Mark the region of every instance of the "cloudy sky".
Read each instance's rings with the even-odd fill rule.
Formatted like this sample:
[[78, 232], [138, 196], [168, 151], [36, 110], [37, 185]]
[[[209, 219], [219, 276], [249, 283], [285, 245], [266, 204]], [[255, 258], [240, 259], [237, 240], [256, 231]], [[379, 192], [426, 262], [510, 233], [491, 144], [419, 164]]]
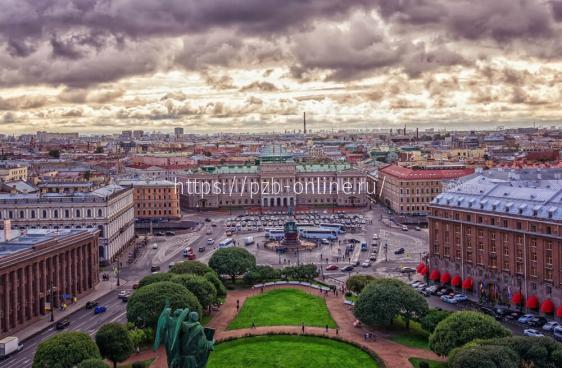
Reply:
[[562, 0], [4, 0], [0, 2], [0, 133], [22, 133], [40, 130], [104, 133], [130, 129], [170, 131], [173, 127], [182, 126], [189, 132], [258, 132], [300, 128], [302, 112], [307, 111], [313, 129], [382, 128], [403, 126], [481, 127], [540, 124], [556, 126], [561, 119], [562, 59]]

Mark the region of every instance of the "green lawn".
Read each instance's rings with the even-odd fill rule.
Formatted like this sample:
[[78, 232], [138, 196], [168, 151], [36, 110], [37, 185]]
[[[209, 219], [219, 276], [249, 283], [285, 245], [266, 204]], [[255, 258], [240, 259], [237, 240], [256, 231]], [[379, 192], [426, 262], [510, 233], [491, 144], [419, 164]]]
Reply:
[[327, 325], [331, 328], [335, 328], [336, 324], [332, 318], [329, 312], [324, 299], [320, 297], [312, 295], [297, 289], [285, 288], [283, 289], [276, 289], [248, 298], [243, 305], [237, 317], [229, 324], [228, 329], [250, 328], [254, 320], [256, 327], [263, 326], [277, 326], [300, 325], [303, 321], [306, 326], [310, 326], [323, 327]]
[[428, 360], [426, 360], [418, 358], [409, 358], [409, 360], [412, 364], [414, 368], [419, 368], [419, 363], [424, 361], [428, 363], [430, 368], [447, 368], [448, 366], [446, 362], [440, 362]]
[[369, 354], [349, 344], [325, 338], [305, 336], [291, 336], [281, 335], [279, 336], [264, 336], [245, 338], [235, 340], [219, 344], [215, 347], [215, 351], [211, 353], [207, 368], [325, 368], [334, 367], [357, 368], [376, 368], [377, 364]]
[[416, 348], [422, 349], [429, 350], [428, 341], [427, 336], [420, 335], [413, 332], [404, 332], [391, 337], [391, 340], [400, 344], [411, 347]]

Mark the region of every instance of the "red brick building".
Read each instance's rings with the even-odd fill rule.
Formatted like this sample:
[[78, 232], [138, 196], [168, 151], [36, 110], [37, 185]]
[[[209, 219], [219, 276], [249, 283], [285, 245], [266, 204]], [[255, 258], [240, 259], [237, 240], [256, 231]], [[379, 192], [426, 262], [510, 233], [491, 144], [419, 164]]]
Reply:
[[78, 230], [62, 230], [58, 232], [34, 231], [7, 241], [0, 242], [0, 337], [10, 334], [35, 321], [48, 312], [51, 303], [56, 308], [90, 292], [99, 283], [98, 262], [98, 231]]
[[427, 274], [432, 281], [447, 283], [460, 288], [477, 298], [488, 299], [493, 302], [502, 302], [526, 308], [533, 311], [562, 316], [562, 179], [562, 171], [556, 170], [549, 172], [533, 170], [522, 174], [503, 172], [505, 178], [478, 176], [437, 196], [430, 206], [429, 223], [430, 238], [428, 264], [422, 272]]

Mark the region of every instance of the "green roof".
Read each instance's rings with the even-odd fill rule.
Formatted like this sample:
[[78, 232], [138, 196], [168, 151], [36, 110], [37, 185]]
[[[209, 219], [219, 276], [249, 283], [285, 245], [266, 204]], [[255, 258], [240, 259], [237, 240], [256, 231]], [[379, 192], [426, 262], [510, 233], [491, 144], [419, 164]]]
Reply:
[[340, 172], [351, 168], [351, 165], [347, 164], [308, 164], [303, 165], [296, 165], [296, 172], [328, 172], [333, 171]]
[[232, 174], [247, 173], [245, 174], [252, 173], [258, 173], [258, 166], [252, 165], [246, 165], [234, 166], [228, 165], [230, 166], [222, 166], [216, 167], [212, 166], [208, 166], [200, 170], [201, 171], [206, 172], [212, 174]]

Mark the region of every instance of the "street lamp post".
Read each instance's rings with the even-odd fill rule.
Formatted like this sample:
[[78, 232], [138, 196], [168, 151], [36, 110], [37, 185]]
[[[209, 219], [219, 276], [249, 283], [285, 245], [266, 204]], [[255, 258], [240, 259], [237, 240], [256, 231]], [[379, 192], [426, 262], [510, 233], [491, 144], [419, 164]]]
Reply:
[[50, 322], [54, 322], [54, 288], [55, 290], [52, 280], [50, 283], [50, 290], [49, 288], [50, 294]]

